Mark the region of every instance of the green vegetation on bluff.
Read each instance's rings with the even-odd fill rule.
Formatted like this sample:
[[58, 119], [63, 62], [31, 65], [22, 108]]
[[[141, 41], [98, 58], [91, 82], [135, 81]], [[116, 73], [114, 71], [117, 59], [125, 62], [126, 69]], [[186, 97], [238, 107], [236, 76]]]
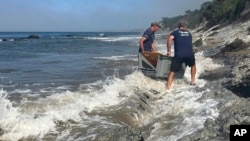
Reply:
[[218, 24], [227, 24], [232, 22], [240, 18], [240, 15], [245, 8], [246, 5], [249, 0], [214, 0], [211, 2], [206, 2], [202, 4], [199, 10], [197, 10], [197, 9], [193, 11], [189, 10], [186, 11], [184, 15], [182, 15], [174, 17], [168, 18], [170, 17], [163, 17], [161, 22], [165, 28], [169, 28], [171, 29], [175, 28], [177, 23], [181, 20], [187, 20], [190, 28], [194, 28], [198, 26], [203, 22], [207, 21], [206, 27], [208, 28]]

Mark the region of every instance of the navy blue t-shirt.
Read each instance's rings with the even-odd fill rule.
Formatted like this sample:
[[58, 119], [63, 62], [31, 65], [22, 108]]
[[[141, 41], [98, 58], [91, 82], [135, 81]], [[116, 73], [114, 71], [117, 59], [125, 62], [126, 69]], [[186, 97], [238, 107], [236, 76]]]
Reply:
[[176, 30], [169, 34], [174, 36], [174, 43], [175, 57], [183, 58], [184, 57], [193, 57], [194, 55], [192, 47], [192, 36], [190, 32], [189, 31], [177, 29], [178, 30]]
[[[144, 51], [148, 51], [151, 52], [153, 42], [155, 38], [154, 32], [150, 29], [152, 28], [148, 28], [144, 33], [142, 37], [145, 37], [146, 39], [143, 43], [144, 47]], [[139, 51], [141, 54], [142, 51], [140, 47], [139, 46]]]

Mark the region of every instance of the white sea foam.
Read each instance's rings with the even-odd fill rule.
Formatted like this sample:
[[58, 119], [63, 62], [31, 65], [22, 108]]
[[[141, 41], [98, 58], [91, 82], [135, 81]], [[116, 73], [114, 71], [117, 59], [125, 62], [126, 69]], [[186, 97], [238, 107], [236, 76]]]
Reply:
[[115, 61], [126, 60], [135, 61], [139, 60], [137, 59], [137, 55], [130, 55], [126, 54], [128, 55], [116, 56], [102, 57], [94, 57], [94, 59], [108, 60]]
[[[215, 106], [219, 103], [213, 99], [208, 99], [201, 102], [197, 101], [205, 92], [210, 90], [199, 92], [194, 92], [196, 91], [190, 87], [192, 86], [182, 86], [182, 90], [174, 90], [168, 93], [165, 93], [163, 100], [157, 101], [157, 106], [154, 107], [153, 117], [159, 121], [166, 121], [164, 122], [157, 122], [153, 125], [155, 128], [151, 133], [150, 137], [146, 140], [150, 140], [163, 141], [168, 140], [175, 141], [200, 129], [202, 129], [207, 118], [213, 119], [216, 118], [219, 114]], [[168, 120], [169, 117], [175, 117], [171, 119]], [[165, 130], [169, 128], [171, 130]]]
[[139, 39], [141, 37], [135, 36], [130, 36], [124, 37], [118, 36], [120, 37], [85, 37], [85, 39], [93, 40], [97, 40], [109, 42], [123, 41], [127, 41], [131, 40], [131, 41]]
[[31, 92], [31, 90], [29, 89], [17, 89], [12, 92], [14, 93], [19, 93], [26, 94]]

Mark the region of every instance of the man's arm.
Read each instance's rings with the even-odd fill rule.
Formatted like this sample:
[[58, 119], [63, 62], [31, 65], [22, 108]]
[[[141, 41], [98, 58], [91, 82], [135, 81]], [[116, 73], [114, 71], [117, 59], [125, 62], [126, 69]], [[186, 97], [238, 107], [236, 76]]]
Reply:
[[140, 40], [139, 42], [141, 50], [142, 50], [143, 53], [144, 51], [144, 47], [143, 43], [146, 39], [147, 38], [143, 36]]
[[167, 42], [167, 56], [171, 56], [171, 50], [172, 42], [174, 38], [174, 36], [173, 35], [169, 35]]
[[156, 52], [157, 51], [154, 43], [152, 43], [152, 52]]

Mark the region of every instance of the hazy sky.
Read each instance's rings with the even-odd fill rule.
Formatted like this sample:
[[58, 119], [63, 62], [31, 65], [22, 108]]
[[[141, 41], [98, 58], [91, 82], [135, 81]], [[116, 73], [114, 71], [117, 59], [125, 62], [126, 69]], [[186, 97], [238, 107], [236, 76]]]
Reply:
[[210, 0], [1, 0], [0, 9], [0, 32], [3, 31], [118, 31], [136, 29], [143, 29], [149, 26], [152, 21], [160, 21], [164, 17], [171, 17], [183, 14], [186, 10], [191, 9], [189, 10], [199, 9], [201, 4], [207, 1], [212, 1]]

